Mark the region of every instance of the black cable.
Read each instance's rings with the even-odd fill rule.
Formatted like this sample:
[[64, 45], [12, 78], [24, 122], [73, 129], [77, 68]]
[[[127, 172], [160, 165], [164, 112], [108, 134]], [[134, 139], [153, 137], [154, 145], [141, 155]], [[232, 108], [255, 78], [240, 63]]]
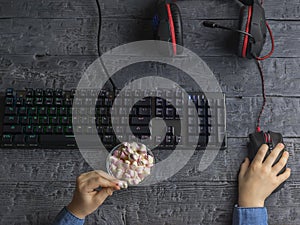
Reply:
[[100, 43], [101, 30], [102, 20], [101, 9], [100, 5], [99, 0], [96, 0], [96, 2], [98, 10], [98, 19], [99, 17], [98, 26], [97, 43], [97, 50], [99, 59], [102, 66], [104, 70], [104, 71], [108, 78], [112, 86], [114, 93], [115, 93], [117, 88], [112, 79], [109, 75], [109, 74], [105, 66], [101, 57], [102, 53], [101, 54]]
[[263, 71], [261, 66], [260, 61], [256, 60], [256, 63], [258, 67], [260, 73], [262, 89], [263, 101], [262, 107], [258, 117], [257, 120], [256, 131], [259, 132], [261, 131], [260, 124], [260, 122], [261, 116], [264, 110], [266, 104], [266, 100], [265, 87], [264, 76]]

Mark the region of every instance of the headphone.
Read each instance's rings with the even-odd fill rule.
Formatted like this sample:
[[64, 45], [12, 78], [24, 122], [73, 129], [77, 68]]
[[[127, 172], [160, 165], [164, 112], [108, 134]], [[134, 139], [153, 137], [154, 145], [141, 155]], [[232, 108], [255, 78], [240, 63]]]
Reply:
[[[238, 47], [238, 55], [243, 58], [263, 60], [271, 56], [274, 50], [274, 41], [271, 29], [266, 21], [265, 14], [262, 4], [257, 0], [238, 0], [245, 5], [241, 8], [240, 19], [240, 28], [239, 30], [219, 25], [211, 21], [204, 21], [203, 25], [207, 27], [225, 29], [240, 33]], [[174, 1], [160, 1], [157, 6], [157, 14], [153, 17], [154, 38], [157, 40], [167, 41], [172, 43], [172, 49], [170, 49], [170, 53], [174, 55], [179, 55], [180, 53], [175, 45], [179, 45], [183, 46], [183, 35], [182, 20], [179, 5]], [[260, 54], [263, 48], [266, 38], [267, 28], [270, 34], [272, 43], [272, 49], [266, 56], [260, 57]]]
[[153, 17], [153, 21], [154, 39], [173, 43], [171, 49], [168, 50], [171, 55], [176, 55], [181, 54], [181, 49], [178, 49], [176, 45], [180, 45], [183, 46], [183, 32], [181, 14], [178, 6], [176, 2], [168, 1], [159, 1], [157, 5], [157, 14]]

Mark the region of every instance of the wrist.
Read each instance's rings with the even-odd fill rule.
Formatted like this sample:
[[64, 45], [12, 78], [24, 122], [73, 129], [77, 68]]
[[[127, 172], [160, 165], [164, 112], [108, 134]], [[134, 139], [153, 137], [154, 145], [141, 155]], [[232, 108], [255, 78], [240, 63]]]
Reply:
[[248, 208], [263, 207], [264, 207], [264, 201], [254, 200], [255, 201], [251, 200], [240, 200], [238, 201], [238, 205], [239, 207]]
[[72, 201], [67, 207], [66, 205], [67, 210], [76, 217], [80, 219], [86, 219], [84, 218], [88, 215], [86, 215], [79, 210], [73, 203], [72, 205]]

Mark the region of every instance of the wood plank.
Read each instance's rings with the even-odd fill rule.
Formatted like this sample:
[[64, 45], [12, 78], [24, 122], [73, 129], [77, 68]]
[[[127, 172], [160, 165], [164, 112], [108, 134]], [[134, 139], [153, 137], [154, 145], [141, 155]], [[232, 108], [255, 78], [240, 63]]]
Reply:
[[[19, 182], [46, 181], [74, 181], [79, 174], [92, 170], [84, 160], [78, 150], [69, 150], [65, 149], [61, 150], [48, 150], [42, 149], [34, 150], [12, 149], [1, 149], [0, 154], [1, 161], [0, 170], [0, 182]], [[198, 171], [199, 164], [203, 155], [203, 151], [196, 151], [194, 155], [190, 160], [188, 164], [169, 180], [172, 182], [230, 182], [236, 181], [239, 168], [242, 161], [247, 155], [247, 138], [228, 138], [228, 149], [224, 151], [220, 151], [212, 164], [204, 171]], [[285, 143], [290, 154], [289, 164], [287, 165], [293, 170], [290, 182], [300, 182], [300, 167], [299, 163], [300, 139], [295, 139], [285, 138]], [[154, 150], [155, 158], [159, 161], [167, 157], [172, 151], [160, 150]]]
[[[62, 1], [56, 0], [44, 1], [37, 2], [33, 0], [21, 0], [17, 1], [9, 0], [0, 3], [0, 18], [14, 18], [18, 17], [35, 18], [81, 18], [98, 17], [95, 0], [87, 0], [83, 1], [79, 0], [66, 0]], [[239, 16], [240, 6], [232, 1], [224, 1], [212, 0], [210, 1], [204, 0], [184, 1], [178, 3], [182, 9], [181, 11], [183, 18], [200, 19], [237, 19]], [[141, 1], [129, 0], [125, 1], [111, 0], [100, 0], [103, 17], [129, 17], [150, 19], [154, 15], [157, 0], [147, 0]], [[299, 20], [299, 6], [300, 4], [298, 0], [291, 2], [287, 0], [274, 0], [272, 1], [265, 1], [264, 6], [267, 18], [272, 19]]]
[[[92, 215], [87, 218], [86, 224], [129, 224], [210, 224], [231, 224], [232, 211], [233, 207], [237, 200], [237, 192], [236, 183], [226, 182], [210, 183], [212, 182], [191, 182], [185, 183], [179, 182], [167, 182], [158, 186], [146, 187], [137, 187], [115, 192], [113, 196], [107, 199], [105, 203]], [[42, 224], [51, 222], [58, 211], [71, 200], [72, 192], [74, 188], [74, 182], [31, 182], [27, 183], [19, 182], [0, 183], [1, 192], [0, 197], [5, 201], [0, 206], [0, 211], [1, 215], [0, 220], [1, 224]], [[289, 224], [287, 225], [299, 224], [300, 220], [296, 215], [299, 213], [299, 183], [291, 183], [287, 189], [273, 195], [267, 200], [266, 204], [268, 208], [270, 224]], [[285, 197], [290, 195], [290, 199]]]
[[[0, 29], [2, 42], [0, 44], [0, 55], [6, 54], [51, 55], [96, 55], [97, 19], [92, 18], [84, 19], [22, 19], [16, 18], [14, 19], [0, 20]], [[235, 56], [238, 40], [238, 36], [234, 33], [225, 31], [225, 32], [203, 27], [202, 20], [188, 20], [183, 22], [185, 27], [184, 38], [185, 46], [200, 56]], [[101, 41], [102, 52], [122, 44], [153, 38], [151, 20], [115, 19], [106, 19], [103, 23], [103, 29]], [[275, 51], [273, 57], [300, 57], [299, 49], [294, 47], [294, 43], [299, 43], [300, 37], [300, 21], [269, 21], [275, 37]], [[226, 20], [222, 24], [238, 28], [238, 21]], [[270, 49], [270, 41], [266, 41], [264, 53]]]
[[[8, 87], [12, 87], [16, 89], [23, 89], [24, 87], [43, 88], [63, 88], [67, 89], [76, 88], [81, 76], [87, 68], [96, 58], [96, 56], [57, 56], [37, 55], [33, 56], [21, 55], [4, 55], [0, 57], [0, 90], [4, 91]], [[208, 65], [215, 75], [227, 97], [246, 97], [261, 96], [261, 83], [259, 73], [254, 61], [244, 60], [237, 57], [201, 57]], [[270, 96], [295, 96], [300, 97], [300, 73], [300, 58], [272, 58], [262, 62], [265, 79], [266, 93]], [[166, 66], [154, 63], [143, 63], [130, 66], [127, 70], [123, 70], [116, 74], [118, 82], [120, 85], [128, 79], [135, 79], [138, 74], [145, 74], [145, 70], [149, 74], [162, 76], [163, 75], [181, 84], [190, 87], [193, 83], [186, 79], [181, 71], [170, 66]]]
[[[299, 114], [300, 106], [299, 108], [300, 99], [296, 98], [268, 97], [266, 107], [261, 120], [261, 126], [263, 130], [269, 130], [281, 132], [285, 137], [299, 137], [300, 123], [299, 118]], [[227, 130], [229, 137], [246, 137], [248, 134], [253, 132], [256, 123], [256, 119], [261, 108], [262, 101], [261, 98], [255, 98], [247, 97], [245, 98], [228, 98], [226, 106], [227, 106]]]

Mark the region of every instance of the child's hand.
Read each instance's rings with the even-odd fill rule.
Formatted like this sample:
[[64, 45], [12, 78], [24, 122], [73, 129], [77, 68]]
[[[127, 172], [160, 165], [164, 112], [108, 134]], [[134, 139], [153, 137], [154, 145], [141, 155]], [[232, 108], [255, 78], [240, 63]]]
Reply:
[[[74, 193], [73, 198], [71, 202], [67, 207], [70, 212], [77, 217], [82, 219], [96, 210], [104, 201], [108, 196], [111, 196], [114, 190], [120, 190], [118, 183], [119, 181], [113, 177], [102, 171], [93, 171], [86, 173], [82, 174], [77, 178], [76, 183], [76, 189]], [[100, 191], [94, 190], [100, 187], [102, 187]]]
[[241, 166], [238, 181], [239, 179], [239, 202], [238, 200], [239, 207], [263, 207], [266, 198], [283, 182], [288, 179], [291, 173], [291, 171], [288, 167], [285, 172], [277, 177], [277, 175], [280, 171], [286, 164], [289, 156], [288, 152], [284, 152], [280, 160], [272, 168], [272, 166], [279, 154], [284, 148], [284, 144], [279, 143], [273, 150], [263, 163], [263, 161], [266, 154], [268, 150], [268, 146], [265, 144], [263, 144], [257, 153], [251, 164], [247, 157]]

